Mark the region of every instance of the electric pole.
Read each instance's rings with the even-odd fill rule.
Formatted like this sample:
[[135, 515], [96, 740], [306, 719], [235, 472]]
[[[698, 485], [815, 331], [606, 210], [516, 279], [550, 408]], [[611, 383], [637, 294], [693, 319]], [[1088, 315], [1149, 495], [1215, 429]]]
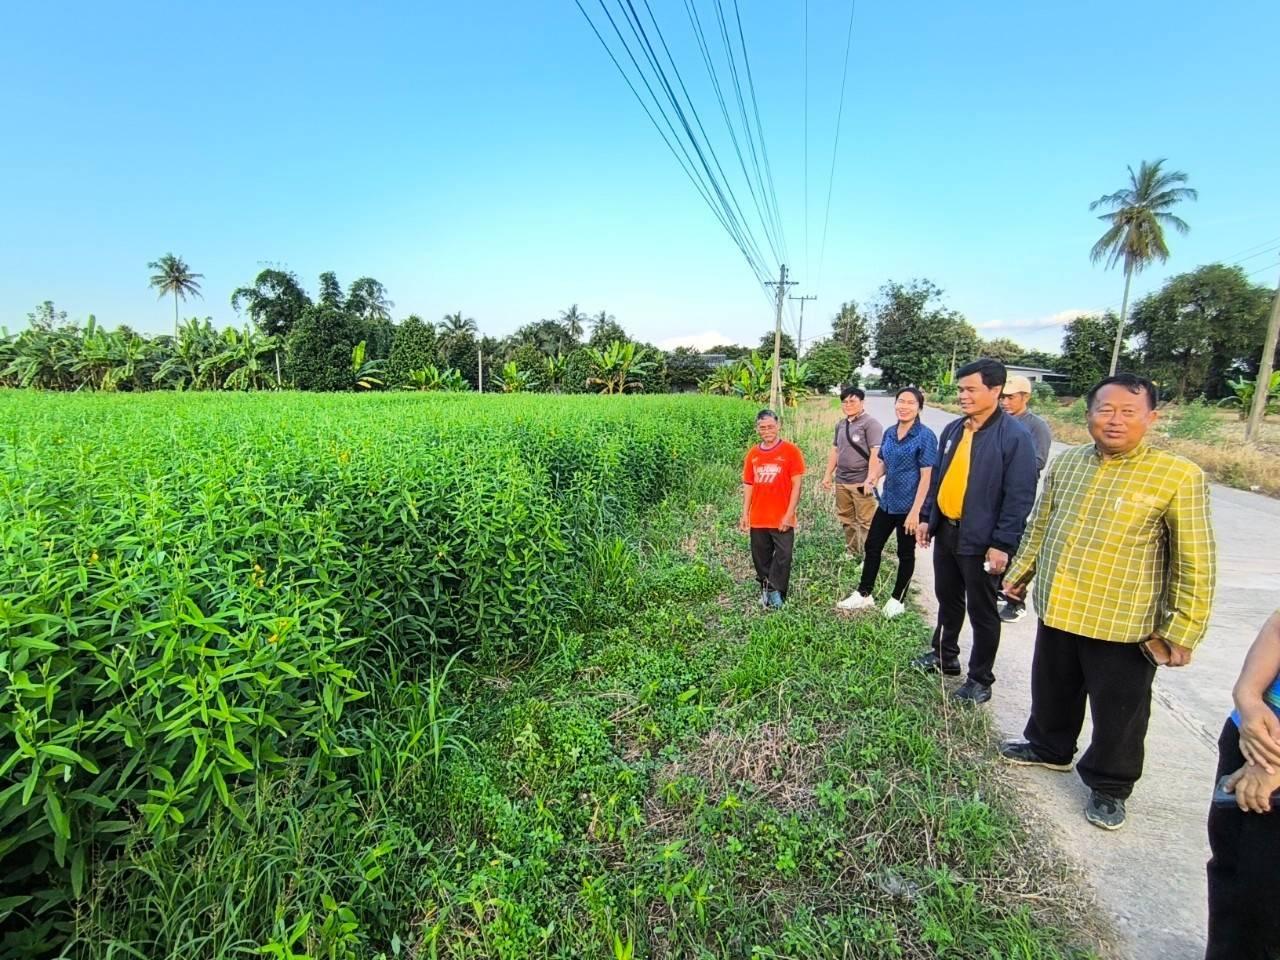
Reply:
[[1278, 285], [1271, 311], [1261, 357], [1258, 376], [1250, 412], [1245, 431], [1245, 443], [1253, 443], [1257, 438], [1265, 415], [1278, 337], [1280, 333], [1280, 285]]
[[817, 300], [816, 295], [805, 295], [798, 297], [789, 297], [790, 300], [796, 301], [800, 301], [801, 305], [800, 309], [798, 333], [796, 346], [798, 355], [803, 354], [803, 321], [805, 301]]
[[[780, 415], [780, 405], [779, 401], [781, 392], [780, 357], [783, 301], [786, 295], [786, 288], [796, 284], [787, 280], [787, 268], [784, 263], [780, 268], [780, 280], [776, 282], [777, 290], [775, 324], [775, 336], [773, 356], [773, 365], [770, 392], [770, 408]], [[776, 285], [771, 282], [767, 285]]]

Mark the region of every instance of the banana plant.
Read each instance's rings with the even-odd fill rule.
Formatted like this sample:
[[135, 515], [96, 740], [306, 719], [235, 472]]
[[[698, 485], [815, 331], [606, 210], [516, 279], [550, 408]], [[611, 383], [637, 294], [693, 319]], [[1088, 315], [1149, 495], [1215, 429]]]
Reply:
[[372, 359], [366, 360], [366, 342], [362, 340], [353, 347], [351, 368], [356, 389], [367, 390], [383, 386], [384, 382], [381, 378], [384, 374], [382, 360]]
[[[1238, 406], [1240, 410], [1240, 419], [1247, 419], [1256, 391], [1256, 380], [1243, 377], [1227, 382], [1235, 395], [1219, 400], [1219, 406]], [[1280, 406], [1280, 369], [1272, 373], [1268, 385], [1266, 412], [1275, 412]]]
[[514, 361], [509, 361], [503, 364], [501, 373], [493, 377], [494, 382], [503, 393], [510, 393], [528, 392], [537, 388], [538, 381], [532, 374], [522, 371]]
[[588, 348], [588, 355], [593, 374], [586, 380], [589, 385], [598, 386], [601, 394], [619, 394], [643, 389], [643, 376], [653, 371], [655, 364], [648, 358], [647, 351], [633, 342], [622, 342], [614, 339], [605, 349]]

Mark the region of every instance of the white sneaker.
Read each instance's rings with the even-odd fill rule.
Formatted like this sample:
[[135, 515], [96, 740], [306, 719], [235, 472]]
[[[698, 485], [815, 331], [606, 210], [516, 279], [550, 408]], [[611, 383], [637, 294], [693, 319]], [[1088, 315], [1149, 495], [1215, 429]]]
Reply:
[[842, 562], [847, 562], [852, 561], [858, 559], [858, 556], [846, 550], [846, 551], [842, 553], [841, 558], [840, 558]]
[[883, 608], [883, 614], [887, 619], [891, 619], [903, 614], [906, 610], [905, 605], [896, 599], [891, 597], [885, 604]]
[[875, 606], [875, 600], [870, 596], [865, 596], [856, 591], [848, 597], [836, 603], [836, 607], [841, 610], [852, 611], [864, 609]]

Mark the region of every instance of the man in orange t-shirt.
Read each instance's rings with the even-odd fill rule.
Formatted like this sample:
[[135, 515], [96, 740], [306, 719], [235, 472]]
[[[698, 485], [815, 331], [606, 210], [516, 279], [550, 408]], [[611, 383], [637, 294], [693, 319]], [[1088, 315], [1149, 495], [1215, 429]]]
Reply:
[[747, 452], [743, 467], [744, 501], [739, 527], [744, 532], [749, 532], [753, 564], [762, 590], [761, 603], [766, 609], [780, 609], [787, 595], [793, 551], [797, 507], [805, 465], [801, 452], [794, 444], [780, 439], [778, 417], [772, 410], [764, 409], [756, 417], [756, 429], [761, 441]]

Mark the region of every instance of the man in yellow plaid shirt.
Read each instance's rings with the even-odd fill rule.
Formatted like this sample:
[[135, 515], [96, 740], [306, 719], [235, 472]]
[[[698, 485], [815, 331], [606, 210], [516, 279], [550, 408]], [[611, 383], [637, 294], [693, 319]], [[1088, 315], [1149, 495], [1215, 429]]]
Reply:
[[1142, 771], [1152, 683], [1157, 665], [1185, 666], [1206, 632], [1216, 580], [1216, 551], [1210, 515], [1208, 486], [1202, 470], [1190, 461], [1146, 444], [1145, 434], [1156, 418], [1156, 390], [1147, 378], [1122, 373], [1099, 382], [1087, 395], [1089, 431], [1095, 443], [1069, 450], [1053, 461], [1020, 551], [1005, 578], [1005, 594], [1021, 600], [1032, 577], [1038, 578], [1034, 599], [1039, 621], [1032, 670], [1032, 706], [1022, 741], [1006, 741], [999, 751], [1008, 762], [1070, 771], [1088, 699], [1094, 728], [1091, 744], [1075, 767], [1091, 791], [1084, 813], [1091, 824], [1114, 830], [1125, 824], [1125, 803]]

